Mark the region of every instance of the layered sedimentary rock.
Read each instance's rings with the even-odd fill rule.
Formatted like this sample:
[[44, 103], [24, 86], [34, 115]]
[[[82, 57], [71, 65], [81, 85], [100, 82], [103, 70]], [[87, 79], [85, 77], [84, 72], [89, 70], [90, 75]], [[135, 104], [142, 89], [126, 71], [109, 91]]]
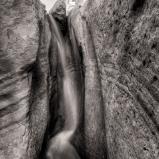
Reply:
[[39, 1], [25, 0], [0, 0], [0, 22], [1, 20], [0, 29], [0, 159], [18, 159], [22, 158], [31, 159], [37, 157], [42, 145], [44, 133], [45, 133], [48, 117], [49, 81], [48, 83], [49, 68], [48, 51], [50, 36], [49, 26], [45, 14], [44, 7]]
[[[81, 37], [80, 29], [85, 27], [79, 25], [83, 22], [82, 17], [87, 22], [87, 26], [90, 31], [95, 49], [101, 82], [101, 86], [104, 109], [105, 131], [105, 142], [107, 145], [107, 152], [110, 159], [127, 159], [129, 158], [134, 159], [138, 158], [155, 159], [159, 158], [159, 150], [158, 145], [159, 131], [158, 126], [159, 122], [158, 115], [158, 101], [159, 96], [158, 85], [159, 81], [158, 80], [158, 35], [159, 30], [158, 27], [159, 21], [158, 23], [159, 4], [157, 0], [153, 1], [136, 0], [130, 1], [120, 1], [110, 0], [106, 1], [102, 0], [88, 0], [82, 8], [80, 8], [80, 13], [77, 13], [77, 18], [74, 18], [74, 25], [78, 34], [78, 38], [82, 38], [81, 43], [83, 48], [85, 47], [90, 48], [85, 44], [91, 42], [87, 38], [86, 43], [82, 43], [84, 36], [85, 38], [89, 35], [85, 34]], [[92, 128], [94, 125], [92, 122]]]

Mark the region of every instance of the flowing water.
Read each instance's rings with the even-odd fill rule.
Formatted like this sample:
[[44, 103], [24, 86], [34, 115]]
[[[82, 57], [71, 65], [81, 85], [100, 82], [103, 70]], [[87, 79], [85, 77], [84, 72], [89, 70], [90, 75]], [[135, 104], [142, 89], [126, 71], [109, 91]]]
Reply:
[[71, 43], [69, 37], [64, 38], [56, 22], [52, 16], [53, 15], [49, 15], [49, 18], [51, 30], [53, 38], [56, 38], [57, 43], [58, 47], [58, 56], [62, 70], [63, 76], [62, 82], [63, 88], [62, 92], [63, 90], [64, 110], [65, 114], [64, 112], [65, 121], [63, 130], [54, 137], [53, 138], [50, 143], [50, 150], [48, 154], [49, 158], [58, 159], [80, 159], [80, 157], [71, 143], [71, 140], [78, 126], [79, 120], [79, 111], [80, 103], [79, 92], [76, 81], [76, 75], [78, 71], [77, 67], [78, 68], [79, 64], [77, 59], [79, 59], [78, 49], [76, 44], [75, 37], [76, 36], [72, 36], [72, 41], [73, 46], [71, 46]]

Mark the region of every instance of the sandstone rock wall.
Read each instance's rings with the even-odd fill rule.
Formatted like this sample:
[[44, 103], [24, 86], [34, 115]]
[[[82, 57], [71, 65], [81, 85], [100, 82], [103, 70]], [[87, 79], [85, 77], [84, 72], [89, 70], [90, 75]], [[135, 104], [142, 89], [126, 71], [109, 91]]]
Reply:
[[88, 25], [85, 18], [82, 17], [81, 14], [77, 8], [71, 13], [73, 14], [69, 17], [72, 21], [72, 26], [73, 26], [76, 33], [76, 35], [79, 47], [83, 61], [83, 65], [84, 79], [85, 79], [84, 83], [85, 87], [84, 108], [84, 130], [85, 152], [85, 156], [86, 158], [95, 159], [100, 158], [98, 157], [105, 159], [107, 155], [107, 152], [105, 140], [105, 132], [103, 112], [103, 108], [104, 108], [101, 88], [101, 84], [99, 72], [96, 55], [95, 49], [91, 33], [90, 32]]
[[1, 0], [0, 3], [0, 70], [0, 139], [0, 159], [6, 159], [35, 158], [40, 150], [48, 119], [48, 95], [49, 81], [48, 83], [49, 69], [48, 52], [50, 37], [50, 32], [45, 13], [44, 8], [39, 1], [34, 0]]
[[[157, 0], [150, 1], [142, 0], [125, 1], [107, 0], [108, 1], [100, 0], [88, 0], [80, 10], [81, 17], [87, 22], [92, 36], [98, 63], [99, 72], [101, 80], [101, 86], [102, 90], [104, 107], [105, 133], [105, 142], [107, 145], [107, 152], [110, 159], [134, 159], [138, 158], [145, 159], [155, 159], [159, 158], [158, 140], [159, 136], [159, 131], [158, 127], [159, 122], [158, 118], [159, 114], [158, 102], [159, 94], [158, 86], [159, 82], [158, 77], [158, 69], [159, 65], [158, 60], [158, 36], [159, 31], [158, 24], [159, 4]], [[82, 21], [74, 19], [77, 33], [79, 29], [78, 24]]]

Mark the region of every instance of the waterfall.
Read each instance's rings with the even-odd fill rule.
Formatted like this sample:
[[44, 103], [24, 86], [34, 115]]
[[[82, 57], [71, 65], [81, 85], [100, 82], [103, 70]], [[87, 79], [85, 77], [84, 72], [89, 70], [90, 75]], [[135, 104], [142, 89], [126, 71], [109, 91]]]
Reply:
[[[71, 139], [73, 138], [74, 134], [75, 133], [79, 123], [79, 110], [81, 106], [81, 97], [80, 99], [81, 93], [79, 88], [78, 90], [78, 86], [77, 81], [81, 78], [77, 79], [78, 75], [80, 78], [80, 71], [79, 54], [77, 46], [75, 39], [75, 36], [72, 36], [72, 43], [70, 40], [69, 35], [64, 38], [56, 22], [53, 17], [49, 13], [49, 18], [50, 26], [53, 38], [56, 38], [58, 49], [58, 56], [62, 70], [63, 77], [62, 82], [63, 87], [62, 93], [63, 91], [64, 109], [64, 113], [65, 121], [64, 126], [61, 132], [59, 133], [54, 137], [53, 138], [50, 143], [50, 151], [48, 151], [48, 154], [49, 158], [68, 159], [80, 159], [80, 158], [74, 147], [71, 143]], [[70, 35], [74, 35], [73, 33]]]

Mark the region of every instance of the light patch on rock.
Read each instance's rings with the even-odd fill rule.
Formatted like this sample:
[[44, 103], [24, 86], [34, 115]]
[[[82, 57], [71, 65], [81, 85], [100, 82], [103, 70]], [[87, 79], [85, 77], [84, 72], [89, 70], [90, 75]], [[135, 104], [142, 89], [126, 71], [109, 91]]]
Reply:
[[76, 3], [76, 1], [74, 0], [66, 0], [66, 15], [68, 15], [71, 10], [75, 7]]
[[41, 0], [41, 1], [46, 7], [46, 11], [49, 12], [49, 11], [55, 3], [57, 1], [55, 0]]

